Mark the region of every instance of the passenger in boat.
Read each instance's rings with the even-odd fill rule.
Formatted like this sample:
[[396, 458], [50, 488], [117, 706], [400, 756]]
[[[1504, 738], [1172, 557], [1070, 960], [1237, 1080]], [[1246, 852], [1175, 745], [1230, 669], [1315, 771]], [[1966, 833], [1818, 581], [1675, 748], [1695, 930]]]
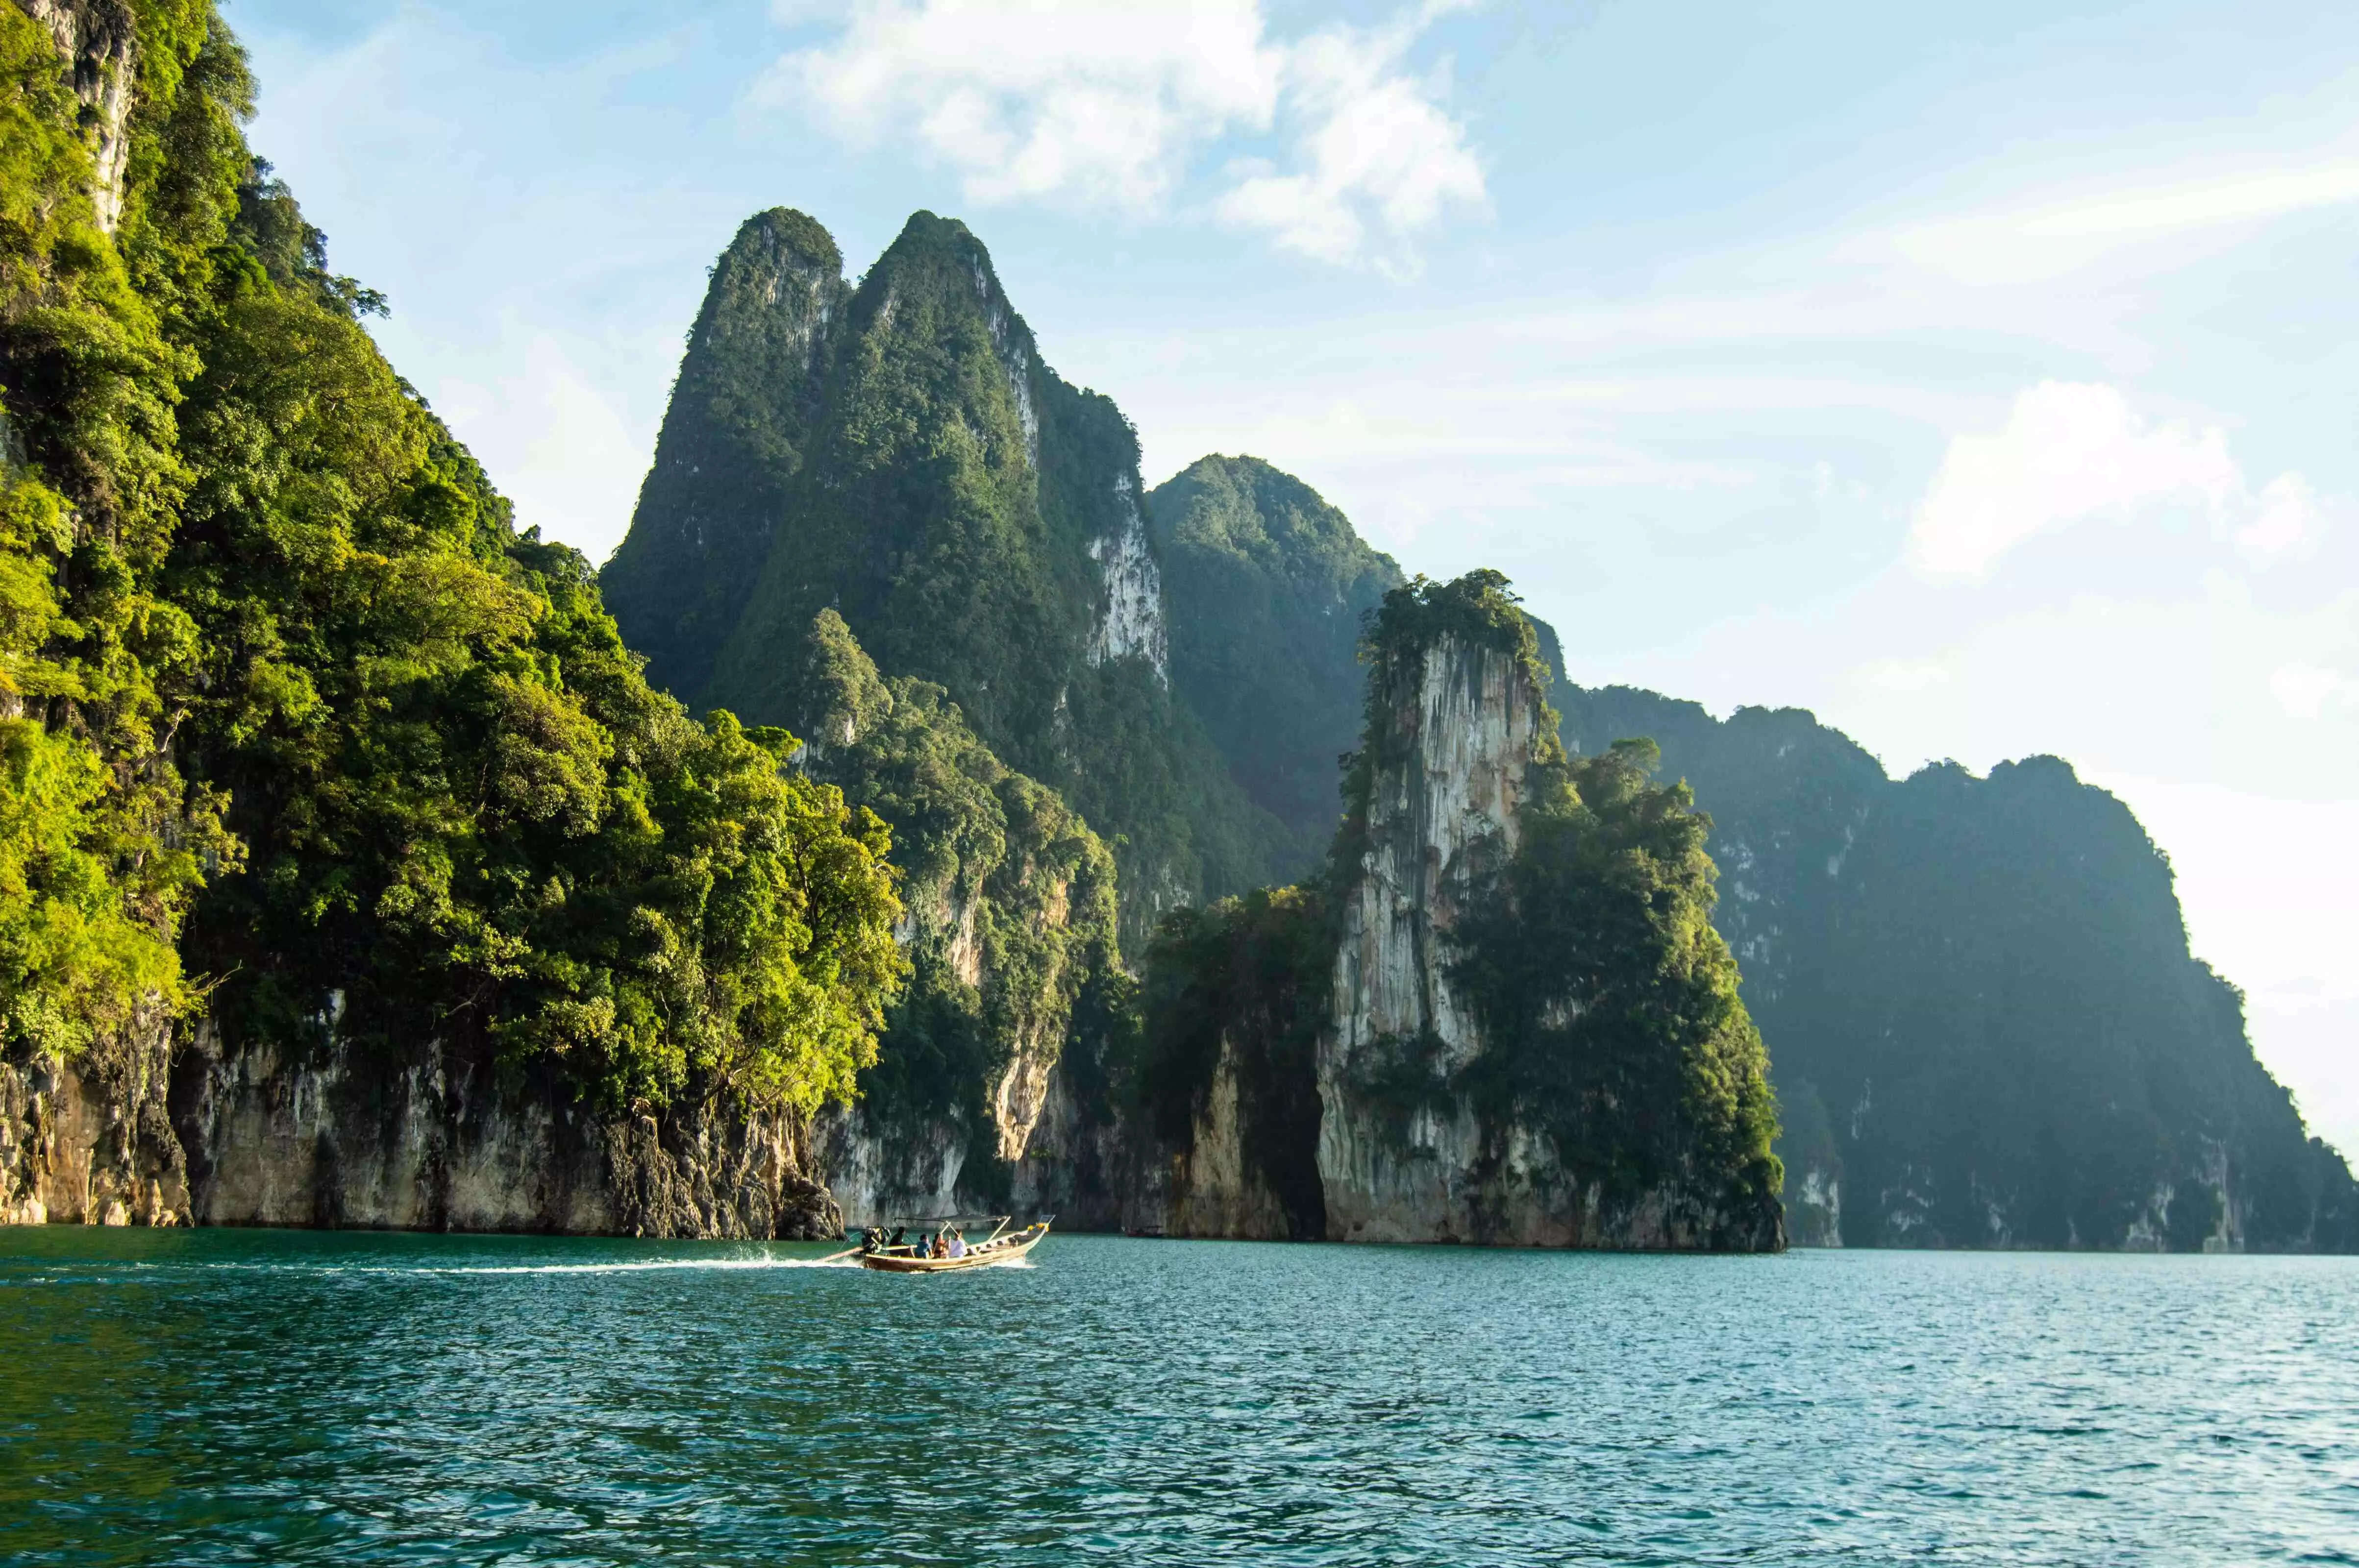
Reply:
[[951, 1231], [948, 1246], [948, 1256], [952, 1259], [963, 1258], [967, 1252], [967, 1246], [962, 1232], [955, 1229]]

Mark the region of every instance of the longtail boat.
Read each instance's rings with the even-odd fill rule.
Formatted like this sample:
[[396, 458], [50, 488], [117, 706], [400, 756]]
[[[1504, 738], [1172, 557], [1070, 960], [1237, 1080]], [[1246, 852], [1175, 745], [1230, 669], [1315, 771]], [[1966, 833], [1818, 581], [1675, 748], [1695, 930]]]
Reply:
[[[930, 1273], [995, 1266], [1015, 1262], [1026, 1257], [1049, 1233], [1053, 1216], [1017, 1230], [1009, 1231], [1010, 1217], [996, 1217], [995, 1227], [984, 1241], [966, 1245], [962, 1256], [929, 1256], [929, 1238], [898, 1245], [886, 1245], [879, 1227], [866, 1232], [857, 1256], [860, 1265], [865, 1269], [901, 1273]], [[946, 1234], [951, 1227], [945, 1223], [937, 1234]]]

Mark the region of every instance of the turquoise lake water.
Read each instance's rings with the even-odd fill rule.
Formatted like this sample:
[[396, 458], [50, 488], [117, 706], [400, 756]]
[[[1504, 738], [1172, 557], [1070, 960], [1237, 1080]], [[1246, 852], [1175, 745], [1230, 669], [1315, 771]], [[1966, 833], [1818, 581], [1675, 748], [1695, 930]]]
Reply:
[[135, 1232], [0, 1229], [0, 1563], [2359, 1563], [2359, 1260], [1840, 1253], [1712, 1259], [1050, 1238], [1029, 1266], [913, 1280], [810, 1262], [824, 1248], [271, 1232]]

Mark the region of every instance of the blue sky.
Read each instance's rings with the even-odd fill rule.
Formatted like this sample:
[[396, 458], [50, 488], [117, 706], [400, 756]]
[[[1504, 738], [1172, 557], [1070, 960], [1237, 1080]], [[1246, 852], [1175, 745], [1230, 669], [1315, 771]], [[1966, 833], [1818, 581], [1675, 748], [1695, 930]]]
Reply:
[[2050, 751], [2126, 798], [2175, 860], [2196, 950], [2248, 989], [2256, 1044], [2324, 1133], [2359, 1152], [2359, 8], [2300, 5], [1342, 5], [1224, 0], [1153, 5], [904, 0], [678, 5], [230, 0], [263, 84], [255, 137], [331, 237], [332, 261], [390, 296], [379, 340], [516, 499], [523, 518], [603, 559], [625, 526], [707, 265], [749, 211], [799, 206], [832, 229], [856, 274], [919, 207], [967, 219], [1059, 371], [1114, 396], [1140, 427], [1151, 483], [1208, 450], [1253, 452], [1306, 477], [1414, 571], [1501, 567], [1562, 633], [1576, 680], [1635, 682], [1707, 703], [1808, 706], [1902, 772], [1945, 755], [1973, 766]]

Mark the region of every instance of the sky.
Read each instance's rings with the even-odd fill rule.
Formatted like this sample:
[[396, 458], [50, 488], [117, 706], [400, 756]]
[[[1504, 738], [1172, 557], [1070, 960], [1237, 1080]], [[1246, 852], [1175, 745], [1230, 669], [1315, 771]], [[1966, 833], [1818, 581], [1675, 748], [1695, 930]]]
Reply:
[[1412, 572], [1499, 567], [1560, 633], [1575, 681], [1644, 685], [1709, 707], [1808, 707], [1903, 774], [1926, 762], [2058, 754], [2128, 803], [2174, 862], [2194, 950], [2246, 990], [2255, 1045], [2323, 1136], [2359, 1150], [2359, 8], [2302, 4], [1560, 4], [861, 0], [628, 6], [602, 0], [227, 0], [262, 85], [253, 137], [330, 237], [331, 262], [388, 295], [377, 339], [516, 502], [520, 518], [603, 560], [625, 530], [707, 269], [747, 214], [786, 204], [827, 225], [856, 276], [919, 208], [965, 219], [1059, 373], [1113, 396], [1139, 427], [1150, 484], [1209, 451], [1254, 453], [1305, 478]]

